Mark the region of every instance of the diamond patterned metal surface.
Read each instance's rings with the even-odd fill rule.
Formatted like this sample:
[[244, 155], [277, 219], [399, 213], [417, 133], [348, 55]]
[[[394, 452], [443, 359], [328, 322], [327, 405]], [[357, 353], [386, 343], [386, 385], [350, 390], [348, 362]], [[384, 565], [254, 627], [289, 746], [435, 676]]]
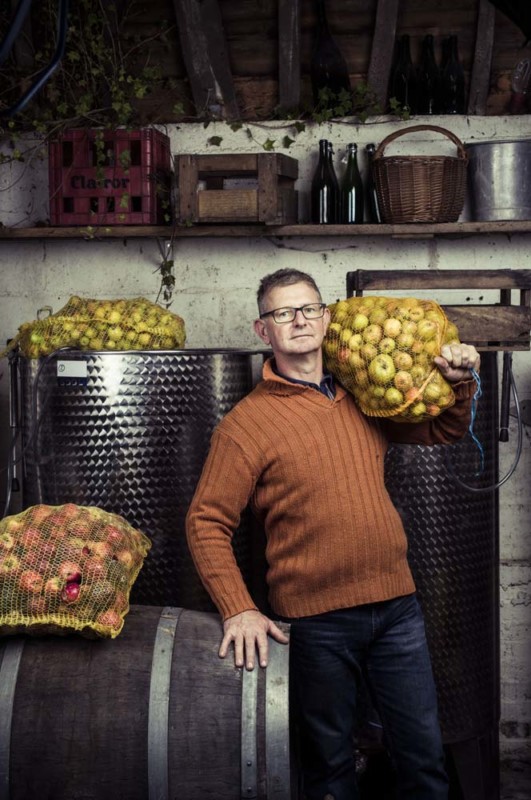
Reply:
[[[184, 606], [201, 612], [214, 609], [197, 576], [185, 540], [184, 520], [208, 450], [211, 434], [218, 422], [252, 387], [252, 351], [182, 351], [118, 353], [108, 352], [62, 352], [38, 361], [21, 358], [19, 364], [21, 386], [25, 472], [23, 484], [24, 504], [72, 502], [85, 505], [94, 505], [119, 514], [150, 537], [153, 546], [130, 596], [136, 604]], [[235, 555], [248, 582], [252, 580], [251, 549], [249, 531], [250, 515], [244, 516], [234, 539]], [[58, 360], [85, 361], [88, 375], [86, 386], [73, 380], [62, 383], [58, 375]]]
[[430, 448], [412, 445], [392, 446], [386, 458], [386, 479], [387, 487], [404, 521], [409, 541], [409, 558], [423, 608], [439, 697], [441, 725], [446, 744], [479, 736], [497, 723], [499, 678], [498, 671], [498, 492], [472, 492], [455, 481], [454, 475], [466, 484], [478, 489], [492, 486], [497, 481], [497, 374], [495, 353], [483, 353], [481, 379], [483, 395], [479, 401], [474, 430], [484, 449], [486, 467], [479, 477], [478, 449], [469, 436], [453, 446], [438, 445]]

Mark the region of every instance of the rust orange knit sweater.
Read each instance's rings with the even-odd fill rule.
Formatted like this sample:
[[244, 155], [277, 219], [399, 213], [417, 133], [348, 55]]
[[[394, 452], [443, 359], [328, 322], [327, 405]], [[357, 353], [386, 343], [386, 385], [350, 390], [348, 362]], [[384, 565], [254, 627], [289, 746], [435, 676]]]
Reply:
[[269, 602], [274, 611], [282, 616], [297, 617], [388, 599], [415, 591], [406, 556], [407, 544], [402, 522], [385, 489], [383, 463], [388, 441], [423, 444], [450, 443], [462, 437], [468, 428], [473, 381], [456, 385], [457, 403], [431, 422], [415, 424], [383, 423], [360, 414], [352, 397], [339, 385], [333, 401], [312, 387], [291, 383], [274, 374], [269, 361], [264, 368], [264, 380], [226, 415], [214, 433], [209, 454], [187, 516], [187, 537], [197, 570], [223, 618], [256, 607], [241, 576], [232, 552], [231, 537], [239, 522], [241, 512], [249, 502], [264, 525], [267, 541]]

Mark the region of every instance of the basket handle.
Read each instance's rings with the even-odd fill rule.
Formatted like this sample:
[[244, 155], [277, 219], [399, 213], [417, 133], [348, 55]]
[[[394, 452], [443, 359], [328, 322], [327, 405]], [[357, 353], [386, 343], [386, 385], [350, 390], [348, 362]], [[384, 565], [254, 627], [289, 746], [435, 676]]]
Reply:
[[456, 146], [458, 150], [458, 157], [467, 160], [467, 154], [464, 145], [457, 136], [450, 131], [439, 126], [431, 125], [416, 125], [396, 131], [388, 136], [380, 143], [375, 152], [373, 158], [376, 159], [382, 157], [386, 146], [399, 137], [408, 133], [423, 131], [432, 131], [440, 133], [444, 135], [452, 141]]

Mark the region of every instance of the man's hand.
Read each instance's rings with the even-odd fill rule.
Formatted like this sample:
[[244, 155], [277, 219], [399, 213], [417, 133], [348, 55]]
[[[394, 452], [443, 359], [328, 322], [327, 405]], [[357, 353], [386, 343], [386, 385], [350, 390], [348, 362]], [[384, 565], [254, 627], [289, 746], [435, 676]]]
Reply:
[[460, 381], [467, 380], [471, 377], [470, 370], [478, 371], [480, 366], [480, 356], [475, 347], [471, 345], [461, 344], [442, 345], [441, 355], [434, 358], [435, 363], [446, 380], [451, 383], [456, 383]]
[[261, 667], [266, 667], [268, 660], [268, 646], [267, 635], [271, 636], [280, 643], [287, 644], [289, 639], [270, 619], [256, 610], [247, 610], [225, 620], [223, 624], [224, 635], [219, 650], [219, 655], [222, 659], [227, 655], [230, 643], [234, 641], [234, 654], [235, 666], [240, 667], [245, 666], [249, 670], [254, 669], [256, 651], [258, 650], [259, 662]]

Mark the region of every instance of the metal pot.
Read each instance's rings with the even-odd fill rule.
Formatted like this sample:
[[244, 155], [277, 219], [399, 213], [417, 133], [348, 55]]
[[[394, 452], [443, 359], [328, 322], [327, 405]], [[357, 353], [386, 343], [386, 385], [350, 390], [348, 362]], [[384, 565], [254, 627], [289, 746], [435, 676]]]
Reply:
[[469, 158], [468, 171], [468, 196], [467, 208], [471, 221], [524, 220], [531, 219], [531, 139], [518, 141], [495, 141], [465, 145]]

